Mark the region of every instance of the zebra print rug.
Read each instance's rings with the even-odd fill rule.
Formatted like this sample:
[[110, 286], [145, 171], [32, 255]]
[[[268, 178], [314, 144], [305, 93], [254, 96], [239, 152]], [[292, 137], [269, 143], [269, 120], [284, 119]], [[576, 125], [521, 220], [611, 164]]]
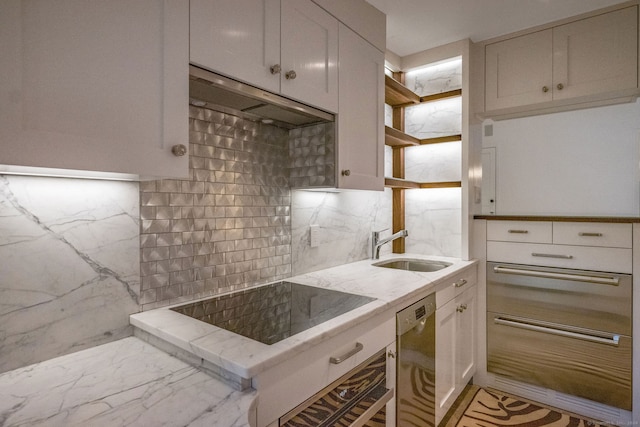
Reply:
[[501, 394], [494, 391], [480, 388], [456, 424], [456, 427], [488, 427], [492, 426], [507, 427], [608, 427], [610, 425], [585, 419], [550, 408], [514, 397]]

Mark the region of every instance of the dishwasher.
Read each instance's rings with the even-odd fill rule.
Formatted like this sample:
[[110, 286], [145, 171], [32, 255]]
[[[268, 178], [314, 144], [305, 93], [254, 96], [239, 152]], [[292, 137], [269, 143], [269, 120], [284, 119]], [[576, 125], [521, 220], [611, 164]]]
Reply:
[[435, 294], [431, 294], [397, 313], [397, 351], [396, 418], [398, 427], [413, 426], [435, 426], [435, 313], [436, 309]]

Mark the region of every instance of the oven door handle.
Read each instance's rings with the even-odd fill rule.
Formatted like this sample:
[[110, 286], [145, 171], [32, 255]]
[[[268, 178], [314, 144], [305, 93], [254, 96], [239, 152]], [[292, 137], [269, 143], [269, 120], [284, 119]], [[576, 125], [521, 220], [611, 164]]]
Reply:
[[600, 344], [615, 346], [619, 346], [619, 335], [610, 334], [610, 337], [603, 337], [586, 334], [553, 328], [532, 323], [524, 323], [520, 321], [510, 319], [504, 316], [500, 316], [498, 317], [494, 317], [494, 321], [496, 324], [518, 328], [538, 332], [552, 334], [572, 338], [579, 339]]
[[535, 270], [498, 266], [494, 266], [494, 272], [498, 273], [519, 275], [536, 277], [556, 279], [575, 281], [585, 282], [597, 284], [602, 284], [615, 286], [619, 286], [619, 278], [614, 276], [607, 277], [605, 276], [594, 276], [563, 273], [559, 273]]

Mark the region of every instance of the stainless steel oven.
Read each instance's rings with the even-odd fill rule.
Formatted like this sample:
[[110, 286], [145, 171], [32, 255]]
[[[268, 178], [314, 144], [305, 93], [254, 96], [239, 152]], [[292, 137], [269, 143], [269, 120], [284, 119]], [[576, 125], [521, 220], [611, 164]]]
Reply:
[[533, 384], [631, 411], [632, 342], [631, 337], [632, 313], [632, 275], [487, 262], [487, 368], [489, 372], [527, 383]]

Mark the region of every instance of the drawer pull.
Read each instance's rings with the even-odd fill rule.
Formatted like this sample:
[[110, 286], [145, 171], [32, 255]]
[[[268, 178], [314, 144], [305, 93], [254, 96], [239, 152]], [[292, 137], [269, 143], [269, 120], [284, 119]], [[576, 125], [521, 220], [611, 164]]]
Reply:
[[331, 364], [339, 364], [361, 351], [364, 347], [362, 343], [356, 342], [356, 344], [354, 348], [346, 353], [338, 357], [330, 357], [329, 361], [330, 361]]
[[457, 288], [461, 287], [468, 283], [466, 279], [461, 279], [458, 281], [454, 282], [454, 286]]
[[528, 234], [529, 231], [528, 230], [510, 229], [509, 228], [508, 233], [515, 234]]
[[614, 276], [593, 276], [578, 274], [559, 273], [522, 268], [511, 268], [500, 266], [494, 266], [494, 273], [510, 274], [534, 277], [553, 279], [575, 281], [616, 286], [619, 286], [619, 278]]
[[579, 236], [590, 237], [602, 237], [603, 235], [602, 233], [592, 232], [578, 232]]
[[540, 253], [532, 253], [531, 255], [534, 257], [556, 258], [559, 259], [573, 259], [573, 255], [550, 254]]
[[526, 322], [522, 322], [517, 319], [511, 319], [506, 316], [504, 317], [494, 317], [494, 322], [500, 325], [513, 327], [527, 330], [583, 340], [601, 344], [616, 346], [616, 348], [619, 344], [619, 335], [610, 334], [610, 336], [604, 337], [588, 334], [555, 328], [541, 324], [536, 324], [531, 321]]

